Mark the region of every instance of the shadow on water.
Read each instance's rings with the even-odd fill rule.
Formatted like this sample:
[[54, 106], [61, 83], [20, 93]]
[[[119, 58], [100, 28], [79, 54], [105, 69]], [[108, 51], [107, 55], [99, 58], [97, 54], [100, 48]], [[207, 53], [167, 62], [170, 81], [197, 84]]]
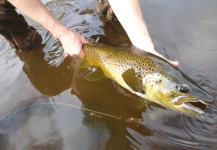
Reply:
[[[207, 109], [208, 115], [202, 119], [192, 118], [149, 102], [144, 101], [122, 88], [111, 80], [107, 79], [95, 82], [86, 81], [82, 77], [84, 69], [74, 69], [70, 68], [71, 58], [64, 58], [60, 43], [43, 28], [38, 25], [27, 18], [25, 18], [29, 24], [36, 28], [42, 38], [42, 45], [30, 51], [15, 51], [1, 36], [1, 42], [2, 48], [0, 54], [1, 59], [0, 72], [1, 77], [0, 82], [1, 85], [0, 90], [1, 97], [0, 106], [1, 121], [0, 119], [0, 149], [10, 150], [14, 149], [19, 150], [29, 149], [33, 150], [88, 149], [182, 149], [216, 149], [217, 132], [216, 123], [217, 119], [216, 115], [217, 111], [216, 105], [212, 106]], [[203, 88], [216, 97], [217, 82], [216, 73], [216, 58], [217, 54], [216, 47], [216, 21], [214, 17], [216, 13], [216, 2], [209, 0], [205, 1], [201, 0], [186, 1], [172, 0], [141, 0], [144, 15], [157, 50], [170, 59], [177, 59], [180, 63], [180, 69]], [[130, 41], [118, 22], [109, 22], [99, 17], [95, 10], [96, 1], [74, 1], [62, 0], [60, 1], [44, 1], [49, 9], [65, 24], [71, 29], [79, 32], [88, 38], [91, 38], [98, 42], [116, 46], [125, 45], [129, 45]]]

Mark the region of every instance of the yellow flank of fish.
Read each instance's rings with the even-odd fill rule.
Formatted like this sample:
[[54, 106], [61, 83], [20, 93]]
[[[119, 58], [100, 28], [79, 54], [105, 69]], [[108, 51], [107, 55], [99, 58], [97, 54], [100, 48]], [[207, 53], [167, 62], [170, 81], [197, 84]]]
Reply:
[[98, 67], [103, 70], [104, 74], [109, 78], [115, 81], [125, 88], [129, 89], [122, 77], [122, 73], [129, 69], [134, 68], [139, 82], [142, 83], [142, 79], [145, 78], [145, 75], [147, 72], [160, 71], [161, 69], [159, 65], [155, 64], [155, 62], [147, 58], [135, 55], [133, 55], [127, 51], [123, 50], [118, 49], [120, 48], [98, 45], [94, 45], [84, 45], [84, 52], [86, 56], [86, 59], [92, 64]]
[[[205, 91], [187, 79], [176, 69], [161, 59], [155, 57], [151, 57], [148, 55], [143, 57], [141, 56], [135, 55], [121, 48], [97, 44], [84, 44], [83, 48], [86, 60], [92, 65], [96, 67], [86, 73], [86, 78], [90, 79], [94, 77], [91, 72], [101, 74], [98, 70], [99, 68], [104, 74], [104, 75], [117, 83], [131, 92], [143, 98], [154, 102], [164, 106], [184, 113], [193, 116], [196, 114], [204, 114], [204, 111], [192, 105], [192, 103], [198, 102], [202, 104], [209, 105], [214, 101], [212, 97]], [[195, 89], [199, 90], [202, 95], [209, 99], [202, 99], [201, 94], [195, 93]], [[179, 73], [180, 77], [175, 76]], [[177, 72], [174, 74], [174, 75], [170, 72]], [[158, 59], [161, 61], [156, 61]]]

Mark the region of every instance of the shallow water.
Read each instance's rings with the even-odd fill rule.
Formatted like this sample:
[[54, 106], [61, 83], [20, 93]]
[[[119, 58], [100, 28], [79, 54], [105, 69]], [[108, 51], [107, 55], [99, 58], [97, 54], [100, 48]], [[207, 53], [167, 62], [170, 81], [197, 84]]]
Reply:
[[[29, 24], [34, 26], [42, 36], [44, 44], [40, 47], [28, 52], [15, 52], [3, 37], [0, 37], [1, 41], [0, 62], [0, 92], [1, 96], [0, 101], [0, 149], [9, 150], [23, 150], [27, 149], [36, 150], [45, 150], [49, 149], [56, 150], [66, 150], [71, 149], [76, 150], [115, 149], [155, 149], [213, 149], [217, 149], [217, 116], [216, 118], [217, 109], [216, 105], [210, 107], [206, 110], [208, 114], [205, 118], [201, 119], [191, 118], [179, 113], [159, 106], [152, 103], [145, 103], [130, 93], [108, 79], [100, 81], [94, 82], [87, 81], [82, 78], [83, 69], [72, 69], [70, 66], [71, 58], [64, 58], [62, 54], [62, 49], [60, 43], [43, 28], [36, 23], [26, 18]], [[210, 0], [194, 0], [190, 1], [184, 0], [141, 0], [144, 15], [156, 48], [161, 53], [170, 59], [178, 60], [180, 63], [180, 69], [191, 78], [215, 97], [217, 96], [217, 79], [216, 74], [217, 65], [216, 61], [217, 53], [217, 30], [216, 26], [217, 22], [216, 12], [217, 2]], [[81, 0], [76, 0], [72, 1], [66, 0], [43, 0], [48, 8], [65, 24], [71, 29], [79, 32], [88, 38], [92, 38], [99, 42], [119, 46], [117, 45], [129, 44], [129, 39], [118, 22], [107, 22], [98, 16], [95, 10], [96, 0], [91, 0], [87, 1]]]

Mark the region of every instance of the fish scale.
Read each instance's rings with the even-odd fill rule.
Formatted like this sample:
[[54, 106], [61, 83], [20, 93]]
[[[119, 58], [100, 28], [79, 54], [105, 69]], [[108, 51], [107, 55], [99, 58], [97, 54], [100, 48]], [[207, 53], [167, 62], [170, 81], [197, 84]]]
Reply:
[[[159, 58], [150, 54], [145, 55], [144, 57], [132, 54], [132, 53], [121, 48], [110, 46], [98, 44], [84, 44], [83, 48], [86, 60], [88, 61], [90, 65], [95, 66], [103, 72], [105, 76], [109, 78], [131, 92], [145, 99], [159, 104], [168, 108], [173, 109], [191, 116], [205, 115], [204, 111], [199, 108], [194, 106], [193, 103], [198, 103], [202, 104], [206, 106], [210, 105], [214, 103], [214, 98], [208, 93], [180, 71], [172, 66], [167, 62], [161, 58]], [[85, 77], [89, 80], [94, 78], [95, 82], [97, 76], [93, 76], [97, 69], [95, 69], [91, 74], [91, 70], [86, 73]]]
[[[90, 55], [86, 56], [88, 60], [93, 62], [96, 66], [101, 66], [111, 68], [111, 69], [116, 68], [115, 71], [117, 71], [120, 73], [122, 73], [128, 69], [133, 68], [134, 68], [136, 72], [142, 74], [140, 75], [145, 75], [147, 71], [151, 72], [152, 71], [156, 71], [156, 69], [159, 69], [159, 66], [149, 59], [142, 57], [142, 63], [141, 60], [141, 56], [133, 55], [130, 53], [124, 50], [120, 51], [120, 49], [111, 47], [108, 47], [112, 49], [105, 49], [104, 47], [97, 45], [85, 45], [84, 52], [85, 54], [89, 54]], [[118, 56], [117, 54], [118, 51]], [[124, 61], [125, 63], [122, 62]], [[97, 64], [96, 62], [97, 60]]]
[[[112, 79], [128, 90], [137, 95], [141, 97], [146, 98], [146, 95], [133, 91], [125, 82], [122, 77], [122, 73], [129, 69], [134, 68], [138, 82], [144, 85], [148, 79], [149, 83], [153, 80], [153, 76], [151, 80], [149, 78], [145, 80], [145, 75], [146, 75], [148, 71], [149, 73], [154, 72], [159, 71], [160, 67], [154, 62], [151, 60], [147, 58], [135, 55], [133, 55], [127, 51], [125, 50], [121, 50], [117, 48], [117, 49], [113, 47], [106, 47], [106, 50], [104, 47], [97, 45], [87, 45], [84, 49], [84, 54], [90, 54], [86, 56], [89, 61], [96, 66], [101, 68], [104, 72], [106, 76]], [[151, 84], [154, 86], [153, 82]]]

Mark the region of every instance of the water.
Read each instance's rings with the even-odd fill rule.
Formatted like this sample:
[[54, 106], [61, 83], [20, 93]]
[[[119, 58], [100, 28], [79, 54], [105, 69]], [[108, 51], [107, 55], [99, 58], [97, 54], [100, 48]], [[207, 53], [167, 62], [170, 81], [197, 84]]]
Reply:
[[[86, 81], [82, 77], [83, 69], [74, 69], [70, 68], [71, 58], [64, 58], [62, 52], [62, 48], [58, 40], [51, 36], [45, 29], [26, 17], [28, 23], [36, 28], [41, 35], [43, 40], [43, 45], [28, 52], [16, 52], [3, 37], [0, 37], [1, 47], [0, 58], [0, 92], [1, 96], [0, 101], [0, 149], [5, 150], [23, 150], [27, 149], [36, 150], [66, 150], [71, 149], [75, 150], [116, 149], [139, 149], [143, 150], [160, 149], [209, 149], [213, 150], [217, 149], [217, 127], [216, 123], [217, 119], [216, 115], [217, 111], [216, 105], [212, 106], [207, 109], [208, 115], [202, 119], [191, 118], [179, 113], [159, 106], [152, 103], [145, 103], [137, 97], [133, 95], [108, 79], [95, 82]], [[184, 0], [141, 0], [144, 15], [157, 51], [170, 59], [177, 60], [180, 62], [180, 69], [191, 78], [215, 97], [217, 96], [216, 57], [217, 56], [216, 43], [217, 33], [216, 2], [212, 0], [194, 0], [190, 1]], [[56, 1], [45, 0], [43, 1], [52, 13], [72, 30], [76, 30], [88, 38], [92, 38], [99, 42], [113, 45], [117, 45], [129, 44], [129, 39], [118, 22], [109, 23], [99, 17], [95, 10], [96, 1], [92, 0], [86, 1], [77, 0], [73, 1], [66, 0]]]

